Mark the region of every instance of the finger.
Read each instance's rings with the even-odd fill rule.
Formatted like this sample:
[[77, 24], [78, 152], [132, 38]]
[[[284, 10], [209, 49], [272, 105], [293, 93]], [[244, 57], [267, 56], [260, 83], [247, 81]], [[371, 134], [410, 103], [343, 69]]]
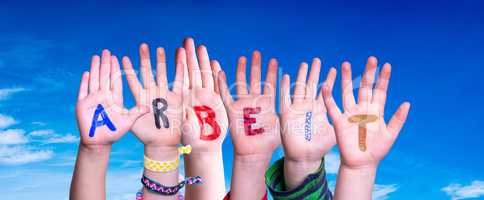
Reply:
[[187, 38], [184, 42], [184, 47], [186, 51], [187, 62], [189, 79], [190, 83], [190, 88], [202, 87], [202, 83], [201, 78], [200, 71], [195, 50], [195, 46], [194, 42], [192, 38]]
[[343, 62], [341, 67], [342, 69], [342, 80], [341, 78], [342, 86], [342, 98], [344, 110], [346, 111], [353, 107], [356, 104], [353, 92], [352, 75], [351, 65], [350, 63], [345, 61], [346, 62]]
[[367, 61], [364, 74], [360, 83], [359, 95], [358, 99], [358, 103], [365, 102], [370, 102], [372, 97], [372, 92], [375, 75], [377, 64], [377, 60], [374, 56], [370, 56]]
[[[190, 81], [189, 77], [190, 75], [188, 70], [188, 66], [186, 56], [187, 55], [186, 50], [184, 47], [181, 47], [176, 50], [178, 50], [176, 56], [175, 60], [177, 60], [177, 63], [182, 63], [183, 69], [183, 78], [182, 91], [188, 90], [190, 87]], [[183, 56], [181, 53], [181, 52], [185, 53]]]
[[395, 138], [397, 137], [407, 118], [410, 107], [410, 103], [408, 102], [403, 102], [398, 109], [392, 117], [388, 124], [388, 130], [394, 139]]
[[243, 96], [248, 94], [247, 86], [246, 73], [246, 63], [247, 61], [245, 57], [243, 56], [241, 56], [238, 60], [237, 68], [236, 73], [236, 84], [237, 96]]
[[233, 101], [228, 88], [227, 83], [225, 72], [222, 69], [218, 74], [218, 83], [220, 91], [221, 96], [225, 106], [228, 107]]
[[385, 63], [381, 71], [377, 81], [373, 96], [372, 103], [378, 104], [379, 106], [379, 111], [383, 116], [386, 100], [388, 87], [391, 74], [391, 66], [389, 63]]
[[111, 82], [110, 80], [111, 86], [110, 86], [112, 93], [113, 91], [114, 99], [117, 100], [118, 105], [123, 105], [123, 93], [122, 78], [122, 74], [121, 74], [119, 62], [116, 56], [111, 56]]
[[99, 85], [100, 89], [104, 91], [108, 91], [110, 87], [110, 71], [111, 65], [110, 67], [111, 61], [111, 54], [109, 50], [105, 49], [102, 53], [100, 70], [99, 79]]
[[325, 104], [329, 114], [333, 121], [337, 119], [339, 119], [342, 114], [335, 101], [332, 94], [334, 84], [336, 76], [336, 69], [333, 68], [332, 67], [328, 73], [326, 80], [323, 85], [323, 92], [324, 102]]
[[280, 93], [281, 97], [280, 105], [280, 109], [282, 113], [287, 112], [291, 104], [290, 91], [290, 77], [288, 74], [284, 74], [281, 83], [281, 89]]
[[257, 50], [253, 52], [253, 53], [251, 61], [250, 78], [250, 94], [255, 95], [260, 95], [261, 93], [261, 53]]
[[80, 86], [78, 94], [78, 100], [81, 100], [87, 97], [89, 90], [89, 72], [84, 72], [81, 79]]
[[98, 55], [94, 55], [92, 58], [91, 63], [90, 75], [89, 84], [89, 93], [93, 93], [99, 90], [99, 74], [100, 62], [100, 58]]
[[297, 77], [296, 82], [294, 88], [293, 101], [294, 103], [299, 102], [301, 102], [304, 98], [305, 95], [306, 79], [308, 71], [308, 64], [304, 62], [302, 63], [301, 63], [299, 68]]
[[[188, 76], [185, 74], [187, 69], [186, 64], [186, 53], [184, 48], [178, 48], [176, 51], [176, 69], [175, 80], [173, 84], [173, 92], [181, 94], [182, 88], [183, 90], [184, 85], [187, 86], [186, 90], [187, 88], [188, 90]], [[185, 81], [186, 78], [186, 83]]]
[[159, 88], [163, 90], [167, 90], [168, 88], [168, 84], [166, 72], [166, 56], [164, 48], [160, 47], [158, 47], [156, 51], [157, 58], [156, 61], [157, 62], [156, 67], [156, 82]]
[[320, 72], [321, 66], [321, 60], [318, 58], [314, 58], [311, 67], [311, 71], [310, 71], [306, 87], [306, 94], [305, 98], [307, 99], [314, 100], [316, 96], [317, 92], [317, 85], [319, 81]]
[[143, 43], [140, 47], [140, 65], [141, 77], [143, 82], [143, 86], [146, 88], [150, 88], [156, 86], [156, 85], [153, 78], [151, 63], [150, 59], [149, 48], [147, 44]]
[[265, 81], [264, 84], [264, 94], [268, 96], [270, 96], [273, 101], [275, 104], [276, 86], [278, 66], [277, 60], [273, 58], [269, 61], [268, 68]]
[[122, 64], [123, 62], [123, 67], [126, 74], [126, 77], [128, 81], [128, 84], [137, 104], [140, 104], [141, 102], [140, 96], [143, 88], [142, 87], [141, 83], [139, 81], [135, 71], [134, 70], [131, 62], [129, 58], [127, 57], [123, 57]]
[[214, 90], [216, 93], [220, 93], [219, 89], [218, 78], [218, 74], [221, 70], [221, 67], [218, 61], [216, 60], [212, 60], [210, 66], [211, 64], [211, 68], [213, 77], [212, 77], [214, 81]]
[[213, 89], [214, 87], [214, 81], [210, 64], [209, 56], [206, 47], [203, 45], [202, 45], [198, 47], [197, 51], [200, 64], [201, 75], [202, 83], [202, 87], [210, 89]]

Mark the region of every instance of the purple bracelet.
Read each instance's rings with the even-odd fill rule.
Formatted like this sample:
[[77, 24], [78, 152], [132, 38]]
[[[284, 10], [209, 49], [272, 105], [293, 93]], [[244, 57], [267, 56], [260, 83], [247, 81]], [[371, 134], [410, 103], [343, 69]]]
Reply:
[[184, 180], [178, 184], [174, 186], [164, 186], [157, 182], [150, 179], [144, 175], [141, 179], [142, 185], [148, 189], [148, 191], [161, 195], [168, 196], [169, 196], [177, 194], [179, 190], [185, 186], [186, 185], [201, 184], [202, 180], [200, 176], [192, 177], [190, 177]]

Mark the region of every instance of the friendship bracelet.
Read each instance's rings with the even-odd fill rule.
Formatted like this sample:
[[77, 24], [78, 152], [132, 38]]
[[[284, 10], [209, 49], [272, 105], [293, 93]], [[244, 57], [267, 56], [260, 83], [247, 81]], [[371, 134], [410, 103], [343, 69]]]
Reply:
[[150, 179], [144, 175], [141, 179], [141, 181], [144, 187], [148, 189], [148, 191], [161, 195], [168, 196], [174, 195], [178, 193], [178, 191], [186, 185], [201, 184], [202, 180], [200, 176], [192, 177], [190, 177], [182, 181], [178, 184], [174, 186], [164, 186], [159, 183], [155, 181]]
[[[175, 160], [169, 161], [159, 161], [153, 160], [149, 158], [146, 156], [144, 156], [144, 167], [149, 170], [153, 172], [169, 172], [174, 170], [178, 168], [179, 164], [179, 157]], [[178, 152], [181, 156], [183, 154], [187, 154], [191, 153], [192, 147], [189, 145], [184, 146], [178, 147]]]

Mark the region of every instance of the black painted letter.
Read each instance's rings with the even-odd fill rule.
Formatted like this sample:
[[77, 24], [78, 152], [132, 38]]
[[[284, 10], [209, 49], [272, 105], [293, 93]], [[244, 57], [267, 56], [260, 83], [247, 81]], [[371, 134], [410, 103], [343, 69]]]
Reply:
[[165, 114], [164, 112], [168, 109], [167, 108], [168, 105], [166, 100], [162, 98], [157, 98], [152, 101], [153, 108], [155, 120], [155, 124], [156, 128], [160, 129], [161, 128], [160, 121], [160, 117], [163, 122], [164, 128], [169, 128], [169, 123], [168, 118]]

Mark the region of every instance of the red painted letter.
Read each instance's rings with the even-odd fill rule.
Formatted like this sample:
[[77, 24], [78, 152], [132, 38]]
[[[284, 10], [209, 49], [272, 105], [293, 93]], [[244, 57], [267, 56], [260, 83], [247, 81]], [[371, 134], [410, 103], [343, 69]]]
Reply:
[[[194, 106], [194, 109], [198, 119], [200, 126], [200, 139], [205, 140], [213, 140], [217, 139], [220, 135], [220, 128], [215, 118], [216, 117], [215, 113], [210, 107], [206, 106]], [[213, 130], [211, 134], [207, 134], [206, 135], [205, 124], [209, 125], [212, 127], [212, 131]]]
[[244, 125], [245, 134], [250, 136], [254, 135], [261, 134], [264, 132], [264, 128], [252, 129], [251, 125], [255, 123], [256, 123], [256, 118], [250, 117], [251, 114], [255, 114], [260, 113], [261, 109], [260, 107], [255, 107], [257, 108], [245, 108], [243, 109]]

